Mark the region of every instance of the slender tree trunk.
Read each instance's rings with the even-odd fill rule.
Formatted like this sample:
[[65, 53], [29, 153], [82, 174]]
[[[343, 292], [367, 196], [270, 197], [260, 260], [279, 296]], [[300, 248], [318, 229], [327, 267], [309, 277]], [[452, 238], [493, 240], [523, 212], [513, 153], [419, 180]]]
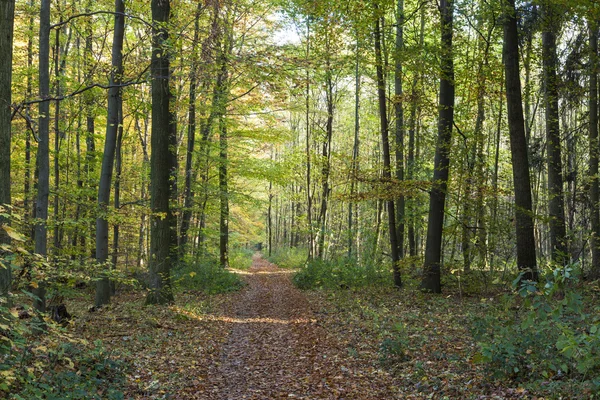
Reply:
[[355, 192], [356, 182], [359, 168], [358, 165], [358, 160], [360, 144], [360, 85], [361, 81], [360, 76], [359, 41], [357, 38], [356, 45], [355, 76], [355, 104], [354, 115], [355, 119], [354, 124], [354, 138], [351, 171], [351, 176], [350, 199], [348, 205], [348, 257], [352, 257], [353, 243], [355, 239], [353, 224], [353, 209], [354, 201], [353, 197]]
[[331, 73], [330, 61], [327, 58], [326, 65], [326, 103], [327, 110], [326, 133], [326, 138], [322, 145], [322, 153], [323, 167], [321, 173], [322, 186], [321, 205], [319, 217], [320, 229], [318, 244], [317, 255], [320, 259], [324, 258], [324, 253], [326, 229], [329, 201], [328, 203], [330, 189], [329, 184], [331, 148], [331, 144], [333, 131], [334, 101], [333, 85]]
[[[111, 85], [108, 94], [108, 105], [106, 135], [98, 193], [98, 216], [96, 222], [96, 261], [100, 264], [106, 264], [108, 260], [109, 248], [109, 226], [108, 219], [110, 196], [110, 191], [114, 166], [115, 152], [118, 140], [120, 103], [122, 102], [121, 90], [118, 86], [121, 82], [123, 73], [122, 56], [123, 41], [125, 28], [124, 19], [124, 0], [115, 0], [114, 37], [112, 48], [112, 69], [110, 81]], [[110, 302], [110, 285], [108, 277], [104, 275], [97, 281], [96, 290], [95, 305], [99, 307]], [[104, 265], [105, 270], [109, 269], [108, 265]]]
[[[376, 19], [374, 32], [377, 78], [377, 85], [379, 105], [380, 123], [383, 158], [383, 180], [388, 186], [391, 182], [391, 166], [390, 147], [388, 133], [389, 126], [387, 116], [387, 102], [385, 90], [385, 83], [381, 41], [381, 36], [379, 9], [376, 4], [375, 15]], [[389, 233], [392, 261], [394, 285], [399, 288], [402, 284], [398, 263], [399, 259], [398, 240], [397, 235], [394, 200], [390, 198], [387, 202]]]
[[[122, 161], [122, 145], [124, 129], [123, 124], [123, 106], [122, 101], [119, 101], [119, 111], [118, 109], [119, 120], [116, 143], [115, 154], [115, 169], [114, 192], [114, 207], [116, 212], [119, 212], [121, 205], [121, 197], [120, 199], [121, 187]], [[111, 261], [111, 268], [116, 269], [117, 267], [119, 251], [120, 227], [119, 222], [116, 222], [113, 227], [113, 245]], [[111, 295], [115, 295], [115, 282], [110, 280], [110, 291]]]
[[[409, 132], [408, 155], [407, 164], [408, 180], [415, 180], [415, 133], [417, 126], [417, 115], [419, 104], [419, 93], [417, 88], [419, 75], [418, 71], [414, 71], [411, 93], [411, 104], [410, 113]], [[416, 203], [415, 199], [411, 199], [408, 203], [409, 221], [408, 231], [409, 253], [410, 257], [416, 257], [417, 253], [417, 245], [415, 229], [415, 223], [416, 217], [415, 213], [416, 209], [415, 205]], [[419, 44], [419, 48], [421, 52], [423, 51], [425, 23], [425, 8], [421, 7]]]
[[[312, 207], [311, 184], [311, 165], [310, 142], [310, 72], [307, 66], [306, 73], [306, 89], [305, 104], [306, 142], [305, 148], [306, 164], [306, 186], [307, 208], [307, 219], [309, 240], [308, 247], [308, 260], [312, 259], [314, 256], [314, 239], [312, 223]], [[310, 54], [310, 24], [307, 19], [306, 60], [308, 62]]]
[[[90, 193], [94, 193], [96, 186], [96, 181], [95, 177], [96, 163], [95, 128], [95, 101], [93, 92], [89, 91], [83, 94], [85, 104], [86, 114], [86, 169], [87, 183]], [[93, 84], [93, 77], [95, 66], [93, 55], [93, 29], [91, 19], [86, 22], [86, 33], [84, 53], [84, 71], [85, 77], [84, 81], [87, 86]], [[96, 257], [96, 228], [93, 223], [90, 223], [89, 240], [90, 244], [86, 246], [86, 253], [91, 248], [92, 257]], [[95, 219], [97, 215], [90, 206], [88, 213], [92, 214], [90, 220]], [[92, 0], [88, 0], [86, 8], [86, 12], [91, 12]], [[90, 194], [88, 200], [88, 204], [94, 204], [97, 200]]]
[[434, 166], [434, 173], [430, 195], [429, 216], [423, 276], [421, 286], [424, 290], [436, 293], [441, 293], [441, 265], [440, 265], [445, 203], [450, 161], [449, 155], [453, 125], [455, 93], [454, 84], [454, 68], [452, 42], [453, 30], [453, 0], [441, 0], [440, 7], [442, 29], [441, 76], [439, 97], [440, 101], [438, 127], [438, 139], [436, 147]]
[[[394, 102], [396, 122], [395, 131], [396, 178], [400, 182], [404, 181], [404, 141], [405, 133], [403, 95], [404, 97], [402, 78], [403, 80], [403, 54], [404, 40], [403, 35], [404, 13], [404, 0], [398, 0], [397, 4], [395, 58], [395, 97]], [[398, 260], [404, 259], [405, 212], [405, 196], [401, 193], [396, 202], [396, 224], [397, 232]], [[401, 286], [401, 280], [398, 265], [394, 270], [394, 278], [396, 286]]]
[[[11, 111], [12, 54], [15, 0], [0, 0], [0, 54], [3, 54], [0, 58], [0, 207], [11, 204], [11, 169]], [[0, 260], [0, 297], [8, 298], [11, 285], [11, 266]], [[6, 233], [2, 226], [9, 223], [6, 218], [0, 216], [0, 244], [10, 243], [10, 238]], [[4, 251], [0, 249], [0, 257], [3, 257]]]
[[170, 110], [171, 100], [170, 83], [170, 56], [168, 46], [169, 37], [167, 27], [170, 15], [170, 0], [152, 0], [151, 4], [153, 24], [152, 59], [151, 67], [152, 85], [151, 179], [151, 229], [149, 293], [146, 299], [146, 304], [165, 304], [173, 301], [173, 297], [170, 274], [172, 260], [170, 259], [172, 241], [171, 224], [172, 213], [170, 208], [172, 163], [171, 133], [172, 115]]
[[550, 231], [550, 243], [552, 251], [552, 260], [560, 265], [568, 261], [568, 249], [566, 241], [565, 213], [564, 204], [562, 168], [562, 157], [559, 118], [559, 103], [557, 68], [558, 64], [557, 57], [556, 31], [559, 27], [556, 12], [550, 4], [543, 8], [545, 27], [542, 36], [542, 52], [546, 109], [545, 113], [548, 155], [548, 184]]
[[[50, 0], [41, 0], [40, 17], [39, 50], [39, 95], [42, 100], [39, 104], [39, 114], [37, 164], [37, 185], [35, 237], [35, 253], [45, 259], [47, 255], [47, 227], [49, 192], [49, 177], [50, 173], [49, 162], [49, 100], [49, 83], [50, 79], [49, 74], [50, 25]], [[42, 313], [46, 310], [45, 291], [45, 282], [38, 282], [32, 293], [37, 297], [34, 301], [34, 308]]]
[[526, 140], [521, 90], [518, 43], [517, 18], [515, 7], [515, 0], [507, 0], [504, 28], [504, 51], [505, 79], [511, 154], [513, 166], [513, 177], [515, 192], [515, 199], [517, 259], [517, 266], [523, 273], [523, 279], [538, 281], [533, 220], [531, 212], [532, 208], [528, 153]]
[[188, 242], [188, 231], [190, 226], [192, 213], [193, 201], [192, 178], [194, 177], [193, 164], [193, 159], [195, 142], [196, 124], [196, 98], [197, 76], [197, 53], [196, 48], [199, 38], [199, 22], [202, 9], [202, 4], [200, 1], [196, 11], [194, 29], [194, 36], [192, 46], [192, 61], [189, 78], [190, 80], [189, 92], [188, 115], [187, 145], [186, 160], [184, 198], [184, 207], [181, 226], [179, 246], [179, 257], [181, 260], [185, 253]]
[[600, 203], [598, 169], [599, 150], [598, 135], [598, 28], [596, 22], [591, 22], [589, 28], [589, 33], [590, 37], [589, 42], [590, 61], [589, 80], [590, 89], [589, 102], [589, 147], [590, 151], [589, 162], [589, 173], [591, 181], [590, 185], [591, 223], [592, 233], [591, 238], [592, 262], [590, 276], [595, 279], [600, 277], [600, 210], [599, 212]]
[[223, 269], [229, 267], [229, 254], [228, 250], [229, 244], [229, 204], [228, 181], [228, 141], [226, 120], [224, 115], [221, 115], [219, 121], [219, 128], [220, 136], [219, 145], [220, 151], [219, 156], [219, 182], [220, 204], [220, 264]]

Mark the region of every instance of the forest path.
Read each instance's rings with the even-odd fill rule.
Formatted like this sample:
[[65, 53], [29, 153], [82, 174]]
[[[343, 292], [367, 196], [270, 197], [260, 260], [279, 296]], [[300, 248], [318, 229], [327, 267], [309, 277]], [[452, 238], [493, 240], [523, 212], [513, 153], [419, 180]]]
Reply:
[[228, 341], [223, 346], [219, 362], [210, 366], [207, 391], [210, 399], [278, 399], [287, 398], [314, 399], [377, 399], [394, 397], [379, 378], [355, 365], [347, 350], [340, 348], [319, 325], [304, 293], [294, 287], [291, 281], [292, 274], [268, 262], [258, 252], [254, 257], [251, 269], [244, 275], [248, 285], [241, 294], [235, 308], [235, 316], [231, 316], [232, 327]]

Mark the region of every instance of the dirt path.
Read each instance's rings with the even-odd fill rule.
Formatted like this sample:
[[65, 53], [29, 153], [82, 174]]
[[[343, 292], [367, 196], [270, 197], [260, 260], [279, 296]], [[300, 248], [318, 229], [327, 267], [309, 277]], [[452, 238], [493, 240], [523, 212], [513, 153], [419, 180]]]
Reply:
[[289, 398], [312, 399], [378, 399], [395, 397], [377, 377], [382, 371], [366, 370], [361, 366], [354, 364], [346, 349], [340, 349], [324, 332], [311, 310], [306, 296], [292, 285], [290, 272], [278, 268], [256, 254], [252, 267], [245, 276], [248, 284], [235, 308], [235, 316], [231, 316], [232, 331], [221, 352], [220, 361], [209, 367], [209, 374], [207, 391], [210, 399], [274, 399]]

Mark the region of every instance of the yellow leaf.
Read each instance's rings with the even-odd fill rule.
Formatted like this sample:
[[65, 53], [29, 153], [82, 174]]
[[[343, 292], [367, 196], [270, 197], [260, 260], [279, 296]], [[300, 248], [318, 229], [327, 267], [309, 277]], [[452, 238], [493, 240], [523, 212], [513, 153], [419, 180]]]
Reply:
[[26, 238], [11, 227], [7, 225], [3, 225], [2, 227], [11, 239], [21, 242], [25, 242]]
[[196, 272], [191, 272], [190, 271], [189, 276], [193, 278], [195, 275], [196, 277]]

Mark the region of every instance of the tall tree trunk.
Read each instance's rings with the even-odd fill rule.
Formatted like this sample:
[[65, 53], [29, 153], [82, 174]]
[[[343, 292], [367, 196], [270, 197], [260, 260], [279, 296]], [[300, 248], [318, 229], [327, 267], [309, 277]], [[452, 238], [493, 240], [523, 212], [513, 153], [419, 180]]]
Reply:
[[[415, 176], [415, 134], [417, 126], [417, 116], [419, 105], [419, 97], [418, 84], [419, 72], [414, 70], [411, 92], [411, 98], [408, 147], [407, 170], [409, 180], [414, 180]], [[415, 223], [416, 217], [415, 213], [416, 209], [415, 205], [417, 200], [412, 199], [408, 202], [409, 224], [408, 229], [409, 255], [416, 258], [417, 252], [417, 245], [415, 227]], [[425, 8], [421, 6], [419, 45], [420, 52], [423, 52], [425, 24]]]
[[[379, 6], [375, 4], [375, 18], [376, 18], [374, 35], [375, 45], [377, 85], [382, 146], [383, 166], [383, 180], [387, 186], [391, 184], [391, 163], [389, 137], [388, 132], [389, 128], [387, 116], [387, 102], [385, 90], [385, 81], [381, 42], [382, 38], [380, 24]], [[394, 200], [390, 198], [387, 202], [389, 233], [392, 261], [394, 285], [399, 288], [402, 284], [398, 263], [399, 259], [398, 240], [397, 235]]]
[[[55, 93], [57, 100], [53, 103], [55, 104], [54, 113], [54, 158], [53, 162], [54, 172], [54, 188], [53, 211], [53, 220], [54, 224], [53, 237], [53, 252], [54, 256], [58, 256], [60, 245], [60, 234], [59, 211], [60, 164], [59, 160], [61, 135], [60, 130], [60, 105], [61, 87], [60, 55], [61, 57], [60, 37], [61, 29], [55, 29], [54, 61]], [[60, 20], [62, 23], [62, 14]]]
[[[306, 140], [305, 146], [306, 166], [306, 187], [307, 209], [307, 220], [309, 241], [308, 246], [308, 260], [312, 259], [314, 255], [314, 239], [312, 223], [312, 207], [311, 184], [311, 165], [310, 142], [310, 71], [307, 65], [306, 72], [306, 84], [305, 107]], [[307, 19], [306, 60], [308, 64], [310, 53], [310, 23]]]
[[229, 267], [229, 255], [228, 251], [229, 243], [229, 204], [228, 181], [228, 141], [226, 120], [224, 114], [219, 117], [219, 131], [220, 135], [219, 146], [220, 151], [219, 156], [219, 182], [220, 204], [220, 264], [223, 269]]
[[[404, 16], [404, 0], [398, 0], [397, 3], [395, 55], [395, 89], [394, 93], [395, 95], [394, 104], [396, 121], [395, 132], [396, 179], [400, 182], [404, 181], [404, 146], [405, 128], [404, 124], [403, 85], [402, 81], [403, 77], [403, 67], [402, 62], [404, 42], [403, 34]], [[396, 218], [398, 257], [400, 261], [404, 256], [405, 213], [405, 196], [401, 193], [396, 202]], [[396, 286], [401, 286], [401, 281], [399, 269], [399, 264], [394, 269], [394, 280]]]
[[[115, 212], [119, 212], [121, 205], [121, 196], [120, 198], [121, 188], [122, 162], [122, 145], [124, 129], [123, 122], [123, 104], [120, 100], [118, 109], [119, 120], [116, 143], [115, 154], [115, 169], [114, 192], [114, 206]], [[119, 251], [120, 227], [119, 221], [113, 224], [113, 247], [110, 268], [116, 269], [117, 267]], [[110, 291], [111, 295], [115, 295], [115, 282], [110, 280]]]
[[186, 157], [184, 199], [184, 207], [181, 225], [179, 245], [179, 257], [181, 260], [187, 249], [188, 237], [188, 232], [191, 222], [193, 202], [192, 177], [194, 177], [193, 162], [196, 128], [196, 98], [197, 76], [197, 53], [196, 49], [199, 38], [199, 22], [202, 9], [202, 4], [200, 1], [196, 10], [192, 48], [192, 61], [189, 78], [190, 78], [188, 112], [187, 147]]
[[[39, 107], [38, 147], [36, 165], [37, 163], [37, 185], [35, 237], [35, 253], [45, 259], [47, 255], [47, 230], [49, 187], [49, 110], [49, 67], [50, 31], [50, 0], [41, 0], [40, 15], [39, 52], [39, 93], [41, 101]], [[34, 301], [34, 306], [37, 311], [44, 312], [46, 308], [45, 293], [45, 282], [38, 282], [32, 293], [37, 297]]]
[[549, 213], [550, 221], [550, 243], [552, 251], [552, 260], [561, 266], [569, 260], [566, 239], [565, 214], [564, 204], [560, 134], [559, 119], [559, 106], [557, 69], [558, 65], [557, 57], [556, 30], [560, 28], [556, 12], [550, 4], [543, 8], [544, 28], [542, 35], [542, 52], [546, 109], [545, 116], [547, 141]]
[[591, 239], [592, 261], [590, 276], [595, 279], [600, 277], [600, 204], [598, 169], [599, 150], [598, 135], [598, 28], [596, 22], [590, 22], [589, 25], [589, 56], [590, 60], [589, 81], [590, 88], [589, 103], [589, 173], [591, 181], [590, 186], [591, 218], [591, 224], [592, 232]]
[[452, 42], [453, 30], [453, 0], [440, 0], [441, 27], [441, 73], [439, 97], [440, 101], [438, 125], [438, 138], [436, 148], [434, 166], [434, 172], [430, 194], [429, 216], [425, 257], [421, 287], [425, 290], [435, 293], [441, 293], [441, 268], [440, 264], [445, 203], [450, 161], [449, 155], [453, 125], [455, 93], [454, 84], [454, 68]]
[[517, 256], [517, 266], [523, 273], [523, 279], [538, 281], [533, 219], [532, 214], [532, 205], [528, 153], [525, 132], [520, 78], [517, 18], [515, 7], [515, 0], [507, 0], [506, 12], [504, 26], [504, 51], [505, 79], [511, 154], [513, 166], [513, 179], [515, 191], [515, 212]]
[[360, 85], [361, 81], [360, 76], [359, 42], [357, 33], [355, 64], [355, 89], [354, 130], [354, 138], [351, 171], [351, 176], [350, 199], [348, 205], [348, 257], [352, 257], [353, 243], [355, 239], [353, 224], [354, 211], [353, 209], [354, 201], [353, 197], [355, 192], [356, 182], [359, 168], [358, 161], [360, 143]]
[[[3, 54], [0, 58], [0, 207], [11, 204], [11, 169], [11, 112], [12, 54], [15, 0], [0, 0], [0, 54]], [[8, 297], [11, 285], [11, 266], [0, 260], [0, 297]], [[10, 239], [2, 227], [10, 222], [0, 215], [0, 244], [10, 243]], [[0, 258], [4, 252], [0, 249]]]
[[322, 189], [320, 214], [319, 215], [320, 230], [318, 243], [317, 256], [322, 259], [324, 255], [327, 216], [328, 212], [330, 187], [329, 182], [331, 155], [331, 145], [333, 130], [334, 107], [333, 90], [333, 85], [331, 73], [330, 59], [326, 60], [326, 79], [325, 77], [327, 117], [326, 124], [326, 138], [322, 145], [322, 159], [323, 165], [321, 173]]
[[[88, 91], [83, 94], [86, 112], [86, 168], [87, 183], [90, 194], [88, 200], [88, 204], [94, 204], [96, 200], [92, 194], [96, 186], [96, 181], [94, 175], [96, 168], [95, 124], [95, 101], [93, 91]], [[89, 86], [94, 82], [93, 76], [95, 67], [93, 52], [93, 26], [90, 18], [86, 23], [85, 31], [84, 66], [84, 72], [85, 76], [84, 83]], [[96, 240], [96, 228], [93, 223], [90, 223], [89, 231], [90, 243], [87, 247], [86, 252], [90, 249], [92, 257], [96, 258], [96, 248], [95, 244]], [[92, 0], [88, 0], [86, 8], [86, 13], [91, 12], [92, 4]], [[89, 217], [96, 217], [96, 213], [90, 207], [87, 212], [93, 215]]]
[[[114, 166], [115, 152], [119, 127], [119, 116], [120, 104], [122, 100], [120, 84], [122, 79], [123, 70], [122, 59], [122, 51], [125, 27], [124, 20], [124, 13], [125, 9], [123, 0], [115, 0], [114, 35], [112, 50], [112, 68], [110, 80], [111, 86], [108, 93], [108, 103], [106, 135], [98, 193], [98, 216], [96, 222], [96, 261], [100, 264], [105, 264], [103, 269], [108, 270], [109, 238], [108, 207], [110, 200], [110, 191]], [[99, 307], [110, 302], [110, 285], [108, 277], [103, 274], [97, 282], [96, 288], [95, 305]]]
[[170, 83], [170, 54], [168, 46], [168, 27], [170, 12], [170, 0], [152, 0], [151, 4], [153, 25], [152, 56], [151, 68], [152, 84], [152, 122], [151, 145], [151, 229], [149, 293], [146, 299], [146, 304], [165, 304], [173, 301], [173, 297], [170, 273], [172, 261], [170, 257], [172, 244], [171, 223], [172, 214], [170, 209], [172, 162], [171, 134], [172, 114], [170, 110], [171, 100]]

